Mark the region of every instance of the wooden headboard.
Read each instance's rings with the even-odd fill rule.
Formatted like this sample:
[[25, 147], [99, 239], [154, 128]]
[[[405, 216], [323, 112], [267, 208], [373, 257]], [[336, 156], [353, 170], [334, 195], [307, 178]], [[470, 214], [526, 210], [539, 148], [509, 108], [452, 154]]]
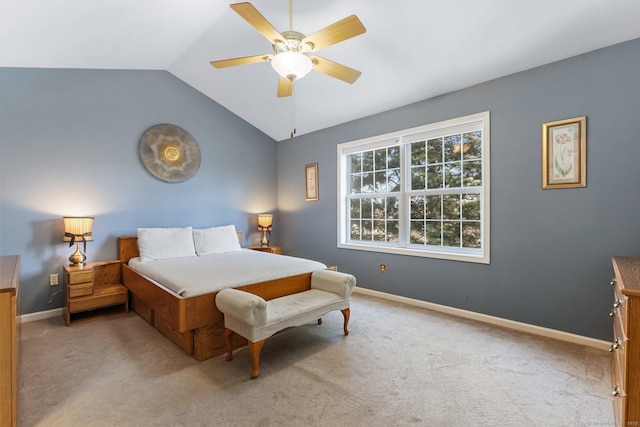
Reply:
[[[119, 238], [118, 243], [118, 259], [122, 262], [126, 263], [132, 258], [139, 256], [139, 252], [137, 242], [137, 236], [125, 236]], [[238, 241], [242, 247], [242, 231], [237, 231]]]

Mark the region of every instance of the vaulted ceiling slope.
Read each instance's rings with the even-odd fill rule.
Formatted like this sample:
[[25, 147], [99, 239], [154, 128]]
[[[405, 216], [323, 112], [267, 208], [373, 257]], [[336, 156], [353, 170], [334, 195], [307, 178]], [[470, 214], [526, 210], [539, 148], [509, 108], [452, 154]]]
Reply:
[[[328, 127], [614, 44], [640, 37], [640, 0], [378, 0], [293, 0], [293, 29], [307, 35], [352, 14], [357, 15], [366, 27], [366, 33], [323, 50], [321, 55], [363, 72], [361, 78], [352, 85], [319, 73], [311, 73], [295, 84], [295, 123], [299, 135]], [[217, 0], [0, 0], [0, 67], [166, 70], [261, 130], [277, 141], [289, 138], [291, 127], [291, 98], [276, 98], [278, 76], [268, 62], [215, 70], [209, 61], [271, 52], [270, 43], [229, 7], [229, 3]], [[281, 32], [289, 29], [288, 0], [252, 0], [252, 4]]]

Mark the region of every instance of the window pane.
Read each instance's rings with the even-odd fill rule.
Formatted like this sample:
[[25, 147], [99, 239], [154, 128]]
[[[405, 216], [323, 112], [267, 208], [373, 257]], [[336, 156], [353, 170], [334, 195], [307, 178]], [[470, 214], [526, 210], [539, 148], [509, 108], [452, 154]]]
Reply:
[[361, 240], [366, 241], [371, 241], [372, 239], [372, 221], [370, 220], [363, 220], [362, 223], [361, 236]]
[[350, 223], [350, 238], [353, 240], [360, 240], [360, 233], [361, 229], [359, 220], [351, 220]]
[[400, 222], [391, 220], [392, 221], [387, 221], [387, 241], [393, 243], [399, 243], [399, 223]]
[[381, 149], [375, 150], [375, 170], [383, 170], [387, 168], [386, 163], [387, 157], [387, 153], [386, 148]]
[[479, 222], [467, 222], [462, 224], [463, 247], [476, 248], [481, 248], [481, 228]]
[[373, 240], [376, 241], [380, 241], [384, 242], [386, 239], [385, 225], [385, 221], [383, 220], [374, 220], [374, 229]]
[[482, 154], [481, 142], [482, 142], [481, 136], [482, 132], [480, 131], [476, 131], [463, 134], [463, 159], [476, 159], [481, 158]]
[[441, 236], [441, 221], [427, 221], [426, 226], [426, 244], [440, 246], [442, 241]]
[[386, 166], [390, 169], [395, 168], [400, 168], [400, 147], [396, 146], [392, 147], [389, 147], [388, 150], [388, 166]]
[[368, 173], [364, 173], [362, 177], [362, 193], [370, 193], [374, 191], [373, 180], [374, 177], [372, 172]]
[[350, 217], [353, 219], [359, 219], [360, 217], [361, 210], [360, 205], [360, 200], [358, 199], [354, 199], [350, 200]]
[[436, 195], [434, 196], [426, 196], [426, 219], [441, 219], [441, 195]]
[[385, 212], [385, 199], [383, 198], [376, 198], [374, 199], [373, 200], [373, 218], [376, 219], [383, 219], [386, 217]]
[[389, 219], [393, 219], [398, 220], [399, 218], [399, 207], [400, 199], [397, 197], [389, 197], [385, 200], [387, 200], [387, 218]]
[[400, 182], [401, 178], [400, 169], [392, 169], [387, 172], [388, 192], [396, 192], [400, 191]]
[[411, 198], [410, 202], [411, 204], [411, 208], [410, 219], [425, 219], [425, 197], [421, 196], [416, 196]]
[[442, 245], [445, 246], [456, 247], [460, 247], [460, 229], [461, 223], [458, 221], [447, 221], [443, 223], [443, 240]]
[[373, 151], [362, 152], [362, 169], [364, 172], [368, 172], [373, 171]]
[[426, 160], [425, 153], [425, 141], [417, 142], [411, 144], [411, 166], [420, 165], [424, 165]]
[[387, 180], [387, 175], [386, 171], [379, 171], [374, 173], [375, 188], [375, 192], [386, 192], [388, 191]]
[[464, 194], [462, 197], [462, 220], [480, 220], [480, 194], [476, 193], [474, 194]]
[[418, 190], [425, 189], [425, 171], [424, 167], [419, 166], [415, 167], [412, 167], [411, 172], [412, 177], [411, 184], [411, 190]]
[[361, 187], [361, 180], [362, 178], [360, 174], [353, 174], [352, 176], [351, 174], [350, 187], [350, 194], [357, 194], [361, 193], [362, 188]]
[[460, 220], [460, 195], [443, 195], [443, 219], [453, 219]]
[[478, 186], [482, 185], [482, 161], [468, 161], [463, 163], [464, 173], [463, 172], [464, 180], [464, 187]]
[[415, 244], [425, 244], [425, 226], [424, 221], [420, 220], [421, 221], [411, 221], [410, 239], [410, 243]]
[[447, 188], [456, 188], [461, 187], [461, 165], [460, 161], [455, 163], [445, 164], [444, 167], [445, 184], [444, 187]]
[[442, 163], [443, 159], [442, 146], [442, 138], [435, 138], [437, 139], [432, 139], [427, 142], [427, 163], [431, 164], [436, 163]]
[[437, 166], [427, 166], [427, 188], [432, 189], [443, 188], [443, 168], [441, 164]]
[[368, 219], [372, 218], [372, 216], [371, 199], [362, 199], [361, 203], [362, 211], [361, 217], [364, 218]]
[[350, 172], [353, 173], [357, 173], [361, 172], [361, 170], [362, 160], [361, 162], [362, 157], [361, 153], [354, 153], [356, 154], [349, 155], [350, 167]]
[[459, 134], [444, 137], [444, 161], [447, 162], [457, 161], [461, 160], [461, 135]]

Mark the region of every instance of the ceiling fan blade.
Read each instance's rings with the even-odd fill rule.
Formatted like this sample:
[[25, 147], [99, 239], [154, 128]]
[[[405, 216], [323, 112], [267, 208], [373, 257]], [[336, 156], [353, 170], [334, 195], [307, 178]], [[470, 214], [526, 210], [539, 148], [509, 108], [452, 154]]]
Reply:
[[242, 3], [231, 4], [230, 7], [251, 25], [268, 40], [273, 44], [278, 40], [284, 41], [285, 39], [278, 30], [276, 30], [273, 26], [251, 3], [244, 2]]
[[310, 58], [314, 61], [314, 65], [313, 69], [319, 72], [349, 83], [353, 83], [360, 77], [361, 73], [360, 71], [354, 69], [322, 57], [314, 56]]
[[355, 15], [351, 15], [312, 34], [301, 41], [304, 43], [310, 43], [314, 45], [313, 50], [316, 51], [338, 43], [366, 32], [366, 29], [360, 20]]
[[268, 54], [261, 54], [263, 55], [258, 55], [243, 57], [228, 59], [224, 60], [212, 61], [210, 63], [213, 67], [218, 68], [223, 68], [241, 65], [256, 63], [266, 61], [272, 56]]
[[277, 95], [279, 97], [288, 97], [292, 95], [294, 86], [294, 82], [284, 77], [280, 76]]

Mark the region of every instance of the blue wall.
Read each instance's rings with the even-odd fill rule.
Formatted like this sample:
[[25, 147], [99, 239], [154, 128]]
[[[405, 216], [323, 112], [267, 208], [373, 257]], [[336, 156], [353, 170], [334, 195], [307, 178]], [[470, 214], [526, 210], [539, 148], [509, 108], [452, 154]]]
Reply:
[[[611, 323], [608, 315], [612, 301], [612, 290], [608, 284], [612, 274], [611, 255], [640, 256], [640, 40], [634, 40], [366, 118], [278, 143], [278, 205], [280, 212], [281, 242], [284, 251], [338, 265], [341, 270], [355, 274], [362, 287], [602, 339], [610, 339]], [[491, 264], [487, 265], [367, 252], [337, 248], [337, 219], [336, 144], [479, 112], [491, 111]], [[587, 115], [587, 188], [550, 190], [541, 190], [541, 123]], [[304, 164], [319, 163], [319, 202], [305, 202], [303, 176]], [[387, 265], [387, 273], [378, 272], [381, 262]]]
[[[63, 229], [61, 217], [65, 215], [95, 215], [94, 241], [87, 244], [88, 260], [117, 259], [117, 236], [135, 235], [137, 226], [191, 226], [198, 227], [233, 224], [244, 232], [244, 245], [257, 243], [256, 213], [276, 211], [276, 142], [167, 72], [150, 71], [61, 70], [0, 68], [0, 255], [21, 254], [21, 310], [23, 314], [62, 307], [64, 295], [58, 295], [51, 304], [46, 301], [58, 288], [49, 288], [48, 274], [62, 272], [62, 266], [73, 249], [62, 242]], [[166, 183], [155, 178], [145, 169], [138, 155], [139, 139], [146, 129], [158, 123], [171, 123], [186, 129], [200, 145], [201, 167], [190, 180], [180, 183]]]

